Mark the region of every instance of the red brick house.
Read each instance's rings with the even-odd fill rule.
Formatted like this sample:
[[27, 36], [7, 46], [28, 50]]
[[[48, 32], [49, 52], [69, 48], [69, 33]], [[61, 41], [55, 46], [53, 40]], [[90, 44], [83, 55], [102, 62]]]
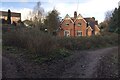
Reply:
[[58, 34], [60, 37], [67, 36], [75, 37], [76, 36], [88, 36], [100, 34], [99, 32], [100, 30], [98, 27], [98, 23], [95, 19], [94, 17], [90, 18], [83, 18], [80, 13], [78, 16], [76, 10], [74, 13], [74, 17], [71, 17], [67, 14], [63, 20], [61, 21], [60, 28]]

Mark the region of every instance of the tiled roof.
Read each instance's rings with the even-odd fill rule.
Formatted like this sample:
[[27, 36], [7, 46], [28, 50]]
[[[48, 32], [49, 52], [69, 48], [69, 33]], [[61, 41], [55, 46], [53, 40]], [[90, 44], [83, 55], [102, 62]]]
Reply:
[[72, 16], [71, 19], [74, 23], [75, 19], [74, 16], [73, 18]]
[[99, 24], [94, 20], [96, 19], [92, 18], [84, 18], [88, 24], [89, 27], [90, 25], [93, 30], [94, 28], [94, 26]]

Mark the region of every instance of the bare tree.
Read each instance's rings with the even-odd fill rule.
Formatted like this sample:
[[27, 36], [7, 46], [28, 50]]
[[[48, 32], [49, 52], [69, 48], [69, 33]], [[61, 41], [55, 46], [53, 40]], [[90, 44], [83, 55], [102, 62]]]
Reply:
[[33, 11], [30, 11], [29, 14], [29, 19], [34, 23], [32, 24], [36, 27], [40, 27], [41, 25], [42, 20], [44, 16], [44, 10], [41, 6], [41, 2], [36, 2], [38, 3], [34, 6]]
[[105, 21], [109, 22], [112, 16], [113, 11], [107, 11], [105, 14]]
[[44, 10], [41, 6], [41, 2], [37, 2], [36, 6], [34, 8], [32, 13], [35, 19], [37, 19], [39, 21], [43, 18], [44, 12]]
[[105, 12], [105, 17], [104, 21], [99, 24], [99, 25], [101, 29], [102, 30], [108, 32], [109, 30], [109, 26], [108, 26], [111, 20], [112, 15], [113, 11], [111, 10]]

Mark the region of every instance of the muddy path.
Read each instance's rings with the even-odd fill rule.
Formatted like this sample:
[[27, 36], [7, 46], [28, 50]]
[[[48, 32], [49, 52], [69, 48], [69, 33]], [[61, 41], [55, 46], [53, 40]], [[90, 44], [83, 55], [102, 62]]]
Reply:
[[[3, 54], [3, 58], [2, 60], [3, 64], [2, 65], [3, 69], [2, 76], [4, 78], [90, 78], [107, 77], [116, 77], [118, 75], [117, 71], [117, 63], [111, 62], [106, 62], [106, 60], [112, 59], [107, 57], [111, 57], [115, 55], [118, 55], [118, 47], [110, 47], [108, 48], [94, 50], [80, 51], [72, 51], [73, 55], [70, 56], [60, 60], [54, 60], [50, 62], [48, 62], [41, 64], [37, 64], [29, 60], [22, 54], [14, 54], [15, 55], [8, 54], [10, 55]], [[106, 72], [105, 71], [106, 76], [104, 76], [102, 71], [107, 67], [106, 65], [111, 65], [109, 66], [111, 67], [107, 68], [108, 76]], [[116, 73], [114, 74], [108, 74], [112, 72], [112, 73]], [[103, 70], [100, 70], [102, 66]], [[104, 63], [105, 65], [102, 65]], [[15, 56], [16, 55], [18, 56]], [[22, 55], [22, 58], [21, 56]], [[102, 61], [102, 64], [101, 63]]]
[[[99, 75], [102, 75], [104, 74], [100, 74], [100, 71], [96, 71], [102, 66], [104, 65], [99, 65], [101, 62], [102, 59], [105, 63], [106, 61], [102, 58], [107, 57], [109, 57], [109, 55], [113, 54], [117, 55], [118, 53], [118, 49], [117, 47], [113, 47], [111, 48], [100, 49], [93, 51], [86, 51], [81, 53], [83, 53], [87, 56], [83, 57], [85, 58], [83, 59], [76, 60], [78, 61], [70, 68], [66, 69], [67, 70], [63, 73], [62, 77], [65, 78], [69, 77], [70, 78], [97, 78], [99, 73]], [[80, 53], [79, 51], [78, 51], [75, 52], [78, 54], [79, 57]], [[109, 73], [109, 69], [111, 69], [114, 67], [110, 67], [108, 70], [108, 74]], [[110, 75], [105, 76], [108, 77], [110, 77]], [[105, 65], [109, 65], [111, 64], [107, 64]], [[104, 68], [107, 66], [102, 67]], [[113, 76], [115, 77], [114, 74]], [[115, 66], [114, 68], [116, 68]], [[107, 74], [106, 72], [105, 74]]]
[[4, 57], [2, 57], [2, 77], [5, 78], [24, 78], [25, 77], [25, 73], [23, 71], [23, 67], [18, 63], [14, 60], [10, 58]]

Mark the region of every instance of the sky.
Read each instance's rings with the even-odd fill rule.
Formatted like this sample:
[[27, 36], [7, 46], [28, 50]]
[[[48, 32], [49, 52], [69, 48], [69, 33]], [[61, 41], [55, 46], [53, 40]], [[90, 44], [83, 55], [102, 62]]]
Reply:
[[95, 17], [96, 21], [97, 19], [99, 24], [101, 22], [104, 20], [105, 16], [105, 12], [108, 11], [113, 10], [117, 7], [118, 9], [118, 4], [119, 0], [18, 0], [20, 1], [16, 0], [1, 0], [0, 4], [1, 6], [0, 5], [0, 10], [4, 11], [8, 11], [9, 8], [11, 11], [12, 12], [17, 12], [21, 13], [21, 19], [24, 20], [28, 18], [28, 15], [30, 11], [32, 11], [37, 2], [40, 1], [41, 3], [41, 8], [42, 6], [46, 13], [49, 11], [53, 10], [53, 8], [57, 9], [60, 13], [60, 17], [64, 18], [66, 14], [69, 14], [72, 18], [74, 15], [74, 11], [77, 11], [77, 13], [82, 15], [84, 18], [87, 17]]

